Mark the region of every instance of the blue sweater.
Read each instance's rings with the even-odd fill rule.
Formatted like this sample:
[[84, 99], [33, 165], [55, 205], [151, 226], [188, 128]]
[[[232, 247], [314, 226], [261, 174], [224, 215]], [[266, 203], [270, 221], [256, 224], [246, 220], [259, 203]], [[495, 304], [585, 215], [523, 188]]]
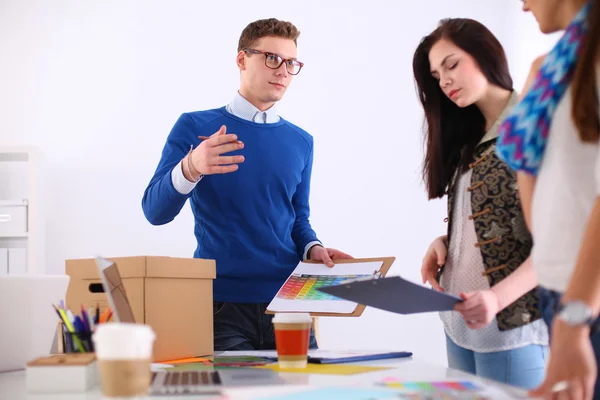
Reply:
[[[313, 138], [305, 131], [283, 119], [276, 123], [258, 124], [233, 116], [224, 108], [182, 114], [169, 134], [158, 166], [143, 196], [142, 207], [147, 220], [154, 225], [165, 224], [175, 219], [189, 197], [195, 220], [194, 232], [197, 242], [194, 258], [216, 259], [217, 277], [214, 283], [214, 300], [228, 302], [265, 303], [270, 301], [301, 259], [307, 244], [318, 239], [309, 222], [309, 195], [313, 156]], [[244, 154], [245, 160], [237, 171], [227, 174], [205, 176], [190, 194], [182, 195], [174, 188], [170, 172], [187, 154], [191, 144], [199, 145], [198, 135], [210, 136], [222, 126], [226, 125], [228, 133], [235, 133], [245, 145], [243, 149], [225, 155]]]

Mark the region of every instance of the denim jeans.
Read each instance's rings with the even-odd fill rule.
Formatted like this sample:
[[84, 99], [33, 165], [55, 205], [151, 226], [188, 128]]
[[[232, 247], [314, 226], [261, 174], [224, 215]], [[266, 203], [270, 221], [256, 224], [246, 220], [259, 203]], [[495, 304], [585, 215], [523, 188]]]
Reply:
[[[557, 312], [562, 295], [561, 293], [551, 290], [543, 288], [538, 288], [538, 291], [540, 299], [540, 309], [543, 318], [547, 325], [550, 333], [551, 331], [552, 322]], [[591, 333], [590, 338], [597, 364], [600, 364], [600, 317], [594, 324]], [[594, 399], [600, 399], [600, 380], [597, 378], [594, 390]]]
[[[214, 351], [242, 350], [275, 350], [275, 339], [272, 321], [273, 315], [265, 314], [268, 304], [234, 303], [227, 303], [214, 301], [213, 305], [214, 325]], [[313, 331], [311, 330], [309, 347], [312, 349], [317, 349], [317, 342]]]
[[535, 344], [509, 350], [485, 353], [472, 351], [459, 346], [446, 335], [448, 361], [449, 367], [489, 379], [525, 389], [533, 389], [543, 382], [546, 362], [548, 355], [548, 347]]

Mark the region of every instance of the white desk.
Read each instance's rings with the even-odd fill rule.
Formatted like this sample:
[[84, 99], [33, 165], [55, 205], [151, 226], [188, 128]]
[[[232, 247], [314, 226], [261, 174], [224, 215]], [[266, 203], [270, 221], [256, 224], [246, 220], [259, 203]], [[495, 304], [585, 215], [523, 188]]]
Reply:
[[[312, 387], [327, 386], [363, 386], [372, 387], [373, 383], [381, 379], [392, 376], [401, 378], [408, 381], [431, 381], [467, 379], [477, 382], [489, 384], [490, 382], [482, 380], [471, 375], [443, 367], [429, 364], [413, 359], [396, 359], [358, 363], [354, 365], [385, 366], [394, 367], [392, 369], [352, 375], [333, 375], [311, 374], [285, 373], [280, 374], [288, 384], [281, 386], [230, 389], [224, 391], [231, 399], [252, 400], [267, 396], [287, 393], [298, 392], [308, 389], [308, 384]], [[0, 373], [0, 400], [98, 400], [103, 399], [99, 386], [86, 394], [27, 395], [25, 371]], [[507, 396], [502, 398], [524, 398], [524, 392], [501, 385], [493, 385], [497, 388], [506, 392]], [[186, 396], [181, 399], [201, 399], [207, 397], [197, 396]], [[147, 399], [172, 399], [175, 397], [151, 397]]]

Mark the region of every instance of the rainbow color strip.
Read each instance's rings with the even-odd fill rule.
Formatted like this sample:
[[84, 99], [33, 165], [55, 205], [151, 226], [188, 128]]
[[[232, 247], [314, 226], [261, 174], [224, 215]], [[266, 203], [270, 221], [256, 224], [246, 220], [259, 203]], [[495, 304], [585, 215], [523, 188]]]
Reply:
[[428, 382], [411, 382], [403, 381], [397, 378], [384, 378], [378, 385], [407, 391], [428, 392], [469, 392], [480, 391], [482, 388], [469, 381], [450, 381]]
[[327, 275], [309, 275], [304, 274], [300, 275], [291, 275], [279, 292], [276, 298], [290, 300], [326, 300], [330, 301], [342, 299], [317, 290], [321, 287], [338, 285], [344, 281], [368, 277], [370, 275], [346, 275], [342, 276], [338, 275], [333, 276]]

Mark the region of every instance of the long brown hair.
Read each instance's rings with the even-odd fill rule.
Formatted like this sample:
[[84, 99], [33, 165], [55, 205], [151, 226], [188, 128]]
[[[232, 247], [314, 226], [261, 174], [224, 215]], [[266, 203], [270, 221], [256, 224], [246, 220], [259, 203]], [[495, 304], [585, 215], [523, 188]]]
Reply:
[[600, 119], [598, 114], [599, 102], [597, 91], [596, 68], [600, 61], [600, 0], [595, 0], [589, 14], [589, 31], [584, 42], [582, 52], [578, 60], [573, 80], [572, 101], [572, 118], [579, 132], [580, 138], [585, 142], [596, 142], [600, 137]]
[[429, 53], [434, 44], [443, 39], [449, 40], [473, 57], [484, 75], [490, 83], [508, 90], [513, 90], [513, 84], [504, 50], [497, 38], [482, 24], [471, 19], [445, 19], [440, 21], [438, 28], [422, 39], [414, 54], [413, 69], [418, 95], [423, 107], [425, 115], [424, 127], [426, 152], [422, 170], [423, 178], [426, 184], [429, 199], [443, 197], [456, 168], [467, 165], [472, 158], [475, 148], [485, 133], [485, 118], [477, 106], [473, 105], [463, 108], [456, 106], [442, 91], [437, 80], [432, 77], [429, 59]]

